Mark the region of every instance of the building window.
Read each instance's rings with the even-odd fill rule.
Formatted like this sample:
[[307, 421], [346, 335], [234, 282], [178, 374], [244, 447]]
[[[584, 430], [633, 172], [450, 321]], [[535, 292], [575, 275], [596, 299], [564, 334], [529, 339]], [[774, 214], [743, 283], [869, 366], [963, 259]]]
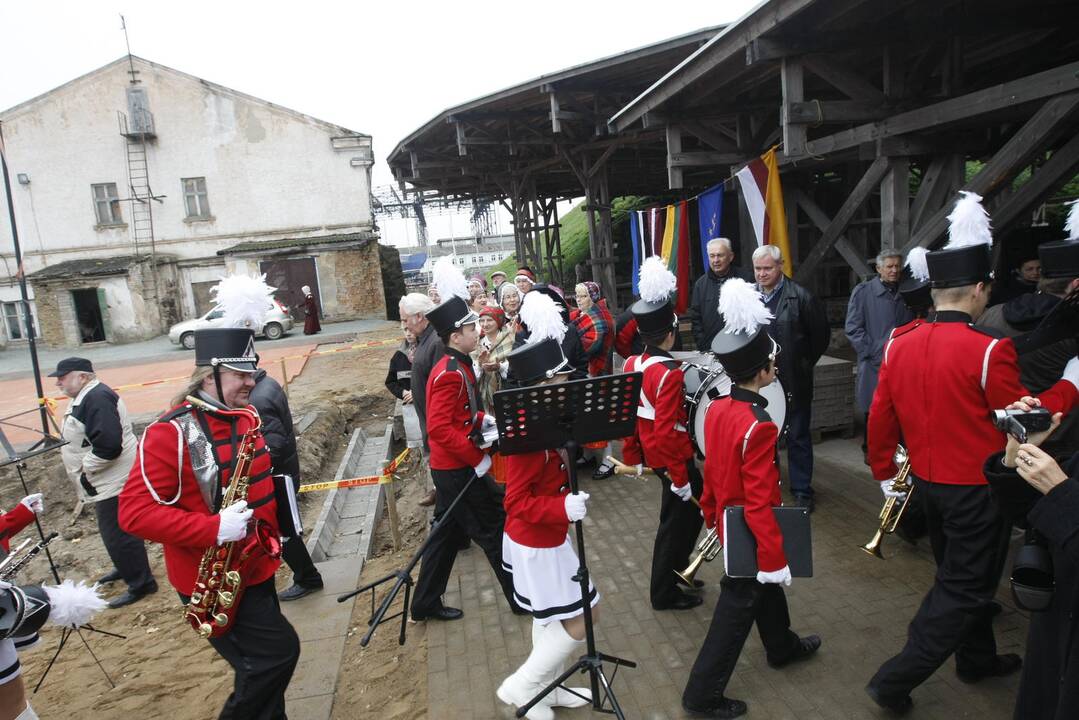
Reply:
[[187, 218], [210, 218], [205, 178], [201, 177], [182, 179], [183, 191]]
[[92, 184], [92, 192], [95, 209], [96, 220], [98, 225], [114, 225], [123, 224], [116, 184], [112, 183]]
[[11, 340], [21, 340], [26, 338], [26, 327], [24, 306], [22, 302], [4, 302], [2, 310], [8, 337]]

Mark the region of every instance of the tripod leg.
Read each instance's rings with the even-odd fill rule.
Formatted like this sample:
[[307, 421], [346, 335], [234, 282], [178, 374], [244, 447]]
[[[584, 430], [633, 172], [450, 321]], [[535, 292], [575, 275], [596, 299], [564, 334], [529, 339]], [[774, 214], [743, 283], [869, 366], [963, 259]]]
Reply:
[[99, 668], [105, 676], [111, 687], [115, 689], [115, 684], [92, 649], [80, 630], [76, 628], [75, 632], [77, 632], [79, 637], [89, 653]]
[[612, 688], [604, 672], [601, 664], [598, 663], [589, 669], [594, 679], [598, 678], [604, 689], [604, 696], [603, 701], [598, 705], [594, 704], [595, 709], [601, 709], [605, 703], [610, 700], [611, 710], [618, 720], [625, 720], [625, 717]]
[[[54, 561], [47, 546], [43, 548], [49, 563], [51, 571], [57, 584], [61, 583], [61, 579]], [[20, 462], [15, 464], [21, 485], [25, 494], [29, 495], [30, 491], [23, 475], [23, 470], [25, 463]], [[40, 538], [44, 543], [45, 535], [40, 522], [36, 514], [34, 514], [34, 522]]]
[[66, 643], [72, 631], [71, 629], [66, 627], [61, 630], [61, 637], [57, 648], [53, 656], [48, 663], [41, 677], [35, 686], [33, 691], [34, 695], [40, 688]]

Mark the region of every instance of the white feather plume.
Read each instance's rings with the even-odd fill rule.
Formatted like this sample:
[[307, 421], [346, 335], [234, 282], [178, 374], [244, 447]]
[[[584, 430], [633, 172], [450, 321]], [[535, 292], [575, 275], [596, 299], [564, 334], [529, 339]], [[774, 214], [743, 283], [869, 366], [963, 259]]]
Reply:
[[741, 333], [752, 335], [760, 326], [765, 325], [774, 317], [764, 304], [760, 292], [749, 283], [739, 278], [732, 278], [723, 283], [718, 303], [718, 309], [724, 320], [724, 332], [732, 334]]
[[567, 329], [562, 319], [560, 307], [552, 298], [545, 294], [537, 291], [526, 293], [520, 312], [520, 320], [526, 326], [530, 333], [526, 343], [533, 344], [549, 338], [553, 339], [560, 344], [565, 336]]
[[1068, 217], [1066, 221], [1065, 228], [1068, 235], [1068, 239], [1074, 241], [1079, 241], [1079, 200], [1075, 200], [1069, 203], [1070, 207]]
[[432, 271], [432, 283], [437, 289], [441, 302], [445, 302], [456, 295], [467, 303], [471, 299], [466, 279], [461, 270], [455, 265], [451, 256], [443, 256], [435, 264]]
[[992, 246], [992, 236], [989, 216], [981, 203], [982, 197], [976, 193], [962, 190], [952, 212], [948, 217], [949, 225], [949, 239], [944, 249], [950, 249], [981, 245]]
[[930, 280], [926, 256], [929, 251], [927, 248], [919, 246], [910, 250], [907, 257], [906, 264], [910, 270], [912, 277], [921, 282], [926, 282]]
[[251, 276], [244, 274], [238, 274], [221, 278], [219, 283], [211, 289], [215, 304], [224, 311], [223, 326], [241, 328], [243, 327], [261, 328], [267, 312], [273, 309], [273, 293], [275, 289], [265, 282], [265, 275]]
[[85, 625], [99, 612], [107, 607], [107, 601], [100, 596], [97, 583], [89, 587], [82, 580], [75, 584], [71, 579], [66, 579], [58, 585], [43, 585], [42, 589], [46, 592], [51, 606], [49, 619], [53, 624], [63, 627], [80, 627]]
[[641, 299], [651, 303], [661, 303], [667, 301], [676, 289], [677, 280], [675, 275], [667, 268], [661, 257], [657, 256], [650, 256], [642, 263], [639, 273], [639, 290]]

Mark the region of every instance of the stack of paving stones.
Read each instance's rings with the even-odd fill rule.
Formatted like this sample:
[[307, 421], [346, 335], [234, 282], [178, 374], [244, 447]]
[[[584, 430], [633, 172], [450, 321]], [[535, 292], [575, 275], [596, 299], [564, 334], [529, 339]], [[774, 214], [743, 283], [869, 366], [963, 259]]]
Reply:
[[855, 400], [855, 386], [854, 363], [830, 356], [822, 356], [815, 367], [811, 427], [815, 441], [819, 441], [820, 433], [837, 432], [848, 438], [853, 431]]
[[[796, 578], [787, 592], [794, 631], [821, 634], [824, 645], [815, 659], [779, 671], [769, 668], [757, 632], [751, 632], [727, 692], [750, 703], [749, 717], [798, 720], [886, 718], [864, 694], [864, 686], [880, 664], [903, 647], [908, 624], [932, 582], [935, 570], [927, 543], [915, 548], [889, 536], [884, 545], [885, 560], [874, 559], [858, 549], [873, 533], [881, 499], [877, 484], [868, 480], [857, 441], [830, 439], [816, 448], [817, 509], [813, 517], [815, 578]], [[601, 595], [597, 642], [600, 651], [637, 661], [639, 667], [619, 670], [613, 685], [627, 718], [651, 720], [683, 718], [680, 696], [715, 609], [722, 572], [721, 560], [706, 564], [697, 576], [705, 582], [703, 606], [684, 612], [653, 612], [648, 599], [649, 568], [662, 488], [655, 479], [584, 480], [584, 490], [592, 494], [585, 526], [590, 571]], [[420, 623], [410, 635], [410, 643], [425, 633], [428, 645], [428, 718], [512, 718], [512, 709], [496, 700], [495, 688], [528, 656], [531, 618], [512, 616], [481, 551], [474, 547], [459, 554], [444, 601], [465, 611], [462, 621]], [[957, 679], [951, 659], [914, 693], [915, 708], [910, 718], [1001, 720], [1012, 718], [1018, 675], [967, 686]], [[1005, 609], [995, 622], [998, 651], [1024, 653], [1027, 624], [1002, 585], [997, 597]], [[559, 718], [592, 718], [591, 708], [555, 711]], [[588, 685], [585, 675], [572, 684]]]

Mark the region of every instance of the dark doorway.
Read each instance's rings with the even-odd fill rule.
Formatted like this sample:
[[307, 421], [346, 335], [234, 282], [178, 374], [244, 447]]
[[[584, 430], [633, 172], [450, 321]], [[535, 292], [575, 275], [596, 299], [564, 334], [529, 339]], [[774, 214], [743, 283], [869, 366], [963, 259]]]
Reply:
[[266, 282], [277, 289], [274, 294], [276, 300], [290, 309], [291, 316], [302, 324], [304, 316], [304, 308], [305, 298], [301, 288], [309, 285], [316, 302], [319, 318], [323, 317], [320, 292], [314, 257], [260, 261], [260, 271], [266, 275]]
[[97, 288], [71, 290], [74, 305], [79, 342], [84, 343], [102, 342], [106, 340], [105, 324], [102, 309], [103, 290]]
[[200, 317], [210, 310], [214, 305], [212, 296], [210, 290], [220, 282], [216, 280], [215, 281], [195, 282], [191, 283], [192, 290], [195, 304], [195, 316]]

